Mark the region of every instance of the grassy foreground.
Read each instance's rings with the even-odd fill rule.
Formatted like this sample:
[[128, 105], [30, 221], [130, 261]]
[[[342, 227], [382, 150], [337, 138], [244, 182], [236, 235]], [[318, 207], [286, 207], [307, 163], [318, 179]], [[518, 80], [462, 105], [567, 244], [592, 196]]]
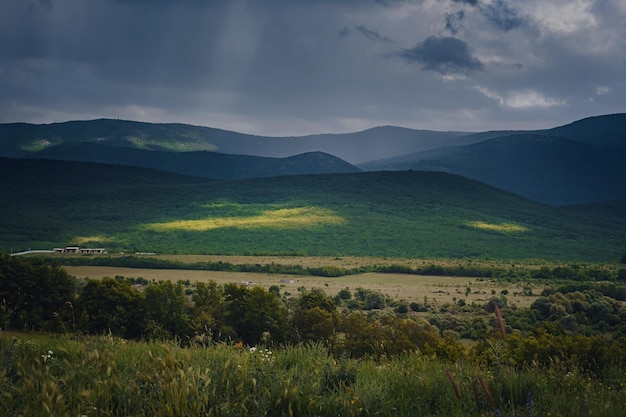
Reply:
[[412, 353], [388, 359], [358, 361], [345, 357], [333, 358], [322, 345], [305, 345], [272, 349], [228, 344], [182, 348], [171, 342], [131, 342], [108, 336], [82, 338], [0, 333], [0, 415], [7, 416], [360, 416], [378, 415], [387, 416], [621, 416], [626, 402], [625, 374], [623, 370], [592, 376], [580, 372], [571, 364], [556, 361], [546, 368], [535, 366], [516, 368], [503, 365], [481, 365], [468, 361], [454, 364]]

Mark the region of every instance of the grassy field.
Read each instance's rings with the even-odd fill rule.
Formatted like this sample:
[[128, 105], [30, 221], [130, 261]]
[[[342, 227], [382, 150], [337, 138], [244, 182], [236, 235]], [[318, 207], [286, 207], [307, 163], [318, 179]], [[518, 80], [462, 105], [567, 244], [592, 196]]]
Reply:
[[405, 265], [413, 268], [436, 264], [443, 267], [470, 266], [477, 265], [488, 268], [508, 268], [514, 265], [530, 269], [539, 268], [544, 266], [553, 267], [562, 264], [541, 259], [529, 259], [512, 261], [499, 259], [483, 259], [479, 260], [469, 259], [427, 258], [402, 258], [373, 256], [369, 257], [361, 256], [265, 256], [193, 255], [168, 255], [164, 254], [155, 256], [159, 259], [177, 261], [185, 263], [206, 262], [224, 262], [237, 265], [242, 264], [265, 264], [272, 263], [284, 265], [299, 265], [303, 267], [313, 267], [334, 266], [347, 269], [356, 269], [362, 267], [400, 265]]
[[598, 417], [623, 415], [625, 389], [623, 368], [615, 368], [602, 376], [587, 374], [565, 362], [554, 362], [550, 365], [519, 368], [503, 365], [483, 366], [470, 359], [449, 364], [441, 359], [412, 352], [395, 358], [354, 360], [346, 357], [332, 358], [321, 344], [272, 349], [224, 344], [182, 348], [173, 343], [131, 342], [111, 337], [73, 337], [14, 334], [0, 334], [0, 360], [5, 366], [0, 375], [0, 414], [4, 416], [38, 417], [43, 416], [139, 416], [162, 417], [189, 416], [318, 416], [435, 416], [458, 417], [513, 416]]
[[[282, 294], [299, 295], [299, 288], [322, 288], [329, 296], [334, 296], [342, 289], [353, 291], [359, 288], [376, 291], [399, 301], [423, 303], [426, 299], [429, 305], [436, 306], [453, 303], [462, 298], [469, 304], [474, 303], [482, 306], [494, 295], [499, 294], [504, 290], [508, 291], [509, 306], [528, 307], [546, 286], [540, 283], [518, 282], [512, 283], [496, 280], [461, 277], [424, 276], [416, 275], [368, 273], [331, 278], [280, 274], [250, 273], [211, 271], [157, 269], [145, 269], [91, 266], [65, 266], [64, 269], [76, 277], [98, 279], [105, 277], [122, 276], [128, 278], [141, 278], [160, 281], [165, 280], [173, 281], [188, 280], [192, 283], [213, 280], [219, 284], [232, 283], [248, 283], [266, 288], [276, 285], [280, 287]], [[524, 295], [524, 288], [531, 289], [533, 296]], [[468, 287], [472, 290], [466, 297], [465, 292]], [[307, 258], [311, 263], [315, 258]]]

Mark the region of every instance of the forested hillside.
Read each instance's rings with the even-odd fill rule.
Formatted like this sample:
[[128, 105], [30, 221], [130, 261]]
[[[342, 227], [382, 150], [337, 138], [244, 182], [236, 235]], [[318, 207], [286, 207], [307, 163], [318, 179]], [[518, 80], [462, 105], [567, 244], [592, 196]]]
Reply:
[[624, 251], [626, 234], [618, 211], [608, 215], [548, 207], [459, 176], [435, 172], [379, 172], [329, 175], [305, 175], [233, 181], [208, 181], [191, 177], [182, 177], [135, 168], [50, 161], [6, 160], [0, 166], [2, 199], [0, 208], [4, 215], [0, 222], [0, 246], [5, 252], [73, 245], [105, 247], [109, 252], [128, 251], [201, 254], [296, 254], [339, 256], [442, 257], [538, 258], [587, 261], [619, 259]]

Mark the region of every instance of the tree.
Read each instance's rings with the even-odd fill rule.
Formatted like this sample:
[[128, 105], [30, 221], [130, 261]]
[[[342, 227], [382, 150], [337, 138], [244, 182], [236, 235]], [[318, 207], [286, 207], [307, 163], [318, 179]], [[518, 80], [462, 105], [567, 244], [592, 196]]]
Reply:
[[203, 337], [207, 342], [212, 340], [225, 339], [236, 336], [231, 327], [226, 325], [225, 320], [225, 304], [222, 292], [215, 281], [211, 280], [206, 283], [202, 282], [198, 282], [192, 296], [193, 304], [193, 316], [191, 322], [191, 327], [197, 336]]
[[293, 338], [297, 341], [330, 341], [334, 336], [337, 322], [336, 307], [333, 300], [325, 294], [324, 290], [318, 289], [312, 289], [311, 291], [300, 296], [294, 313], [293, 320], [294, 331], [297, 335]]
[[382, 293], [376, 292], [369, 292], [365, 297], [363, 309], [367, 310], [378, 309], [382, 309], [386, 306], [385, 298]]
[[337, 316], [333, 313], [318, 307], [314, 307], [310, 309], [298, 309], [294, 315], [294, 324], [298, 337], [298, 341], [316, 341], [331, 342], [335, 335]]
[[82, 318], [81, 329], [93, 333], [99, 333], [110, 332], [115, 335], [127, 338], [140, 338], [142, 328], [140, 319], [143, 315], [140, 309], [143, 295], [131, 285], [128, 280], [120, 280], [107, 277], [100, 280], [89, 280], [82, 289], [77, 302], [76, 309], [78, 316]]
[[352, 294], [349, 289], [346, 288], [339, 291], [338, 294], [339, 298], [343, 300], [350, 300], [352, 296]]
[[211, 280], [206, 283], [202, 282], [196, 283], [195, 291], [192, 296], [192, 299], [196, 308], [207, 306], [214, 306], [219, 305], [223, 303], [222, 294], [217, 284], [214, 280]]
[[179, 282], [175, 284], [169, 281], [161, 281], [148, 285], [144, 291], [144, 308], [145, 312], [144, 321], [144, 332], [148, 337], [169, 339], [176, 336], [186, 340], [191, 334], [190, 319], [183, 285]]
[[21, 329], [31, 329], [58, 330], [72, 326], [71, 314], [69, 306], [73, 306], [75, 295], [75, 278], [66, 273], [60, 266], [49, 264], [41, 260], [28, 261], [7, 255], [0, 254], [0, 302], [2, 306], [3, 315], [2, 326]]
[[322, 289], [314, 288], [311, 291], [300, 296], [298, 303], [299, 308], [304, 309], [311, 309], [317, 307], [323, 310], [331, 313], [336, 311], [336, 306], [332, 298], [328, 297]]
[[284, 329], [286, 324], [287, 314], [286, 308], [277, 296], [260, 287], [249, 288], [239, 284], [226, 284], [224, 288], [224, 298], [226, 306], [225, 315], [226, 324], [232, 327], [242, 342], [251, 345], [257, 344], [265, 338], [274, 342], [282, 342], [284, 338]]

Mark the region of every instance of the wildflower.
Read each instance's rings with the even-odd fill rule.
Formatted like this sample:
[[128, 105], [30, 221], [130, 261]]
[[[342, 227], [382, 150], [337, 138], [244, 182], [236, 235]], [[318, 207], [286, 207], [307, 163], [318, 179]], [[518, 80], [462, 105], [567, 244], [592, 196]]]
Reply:
[[250, 353], [256, 353], [254, 352], [258, 349], [255, 347], [250, 347]]
[[44, 361], [45, 362], [53, 359], [53, 351], [49, 350], [48, 350], [47, 354], [42, 354], [41, 357]]

